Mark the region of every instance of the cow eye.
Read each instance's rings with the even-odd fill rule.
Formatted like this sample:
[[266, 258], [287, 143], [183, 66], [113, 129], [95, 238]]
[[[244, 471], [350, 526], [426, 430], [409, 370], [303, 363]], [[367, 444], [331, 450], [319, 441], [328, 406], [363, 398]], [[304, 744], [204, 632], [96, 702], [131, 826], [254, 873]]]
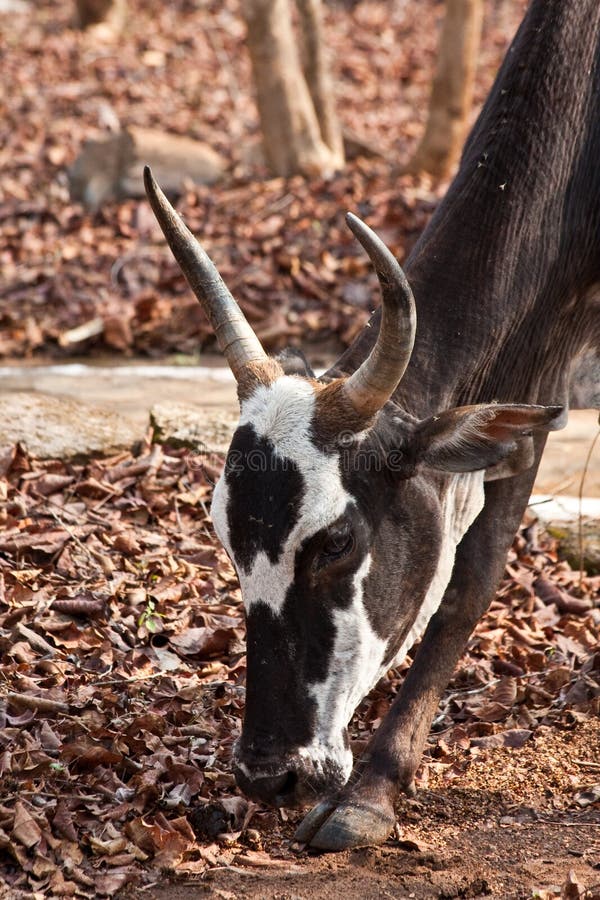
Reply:
[[354, 543], [354, 535], [349, 528], [329, 533], [322, 546], [321, 555], [328, 560], [335, 559], [348, 554], [353, 549]]

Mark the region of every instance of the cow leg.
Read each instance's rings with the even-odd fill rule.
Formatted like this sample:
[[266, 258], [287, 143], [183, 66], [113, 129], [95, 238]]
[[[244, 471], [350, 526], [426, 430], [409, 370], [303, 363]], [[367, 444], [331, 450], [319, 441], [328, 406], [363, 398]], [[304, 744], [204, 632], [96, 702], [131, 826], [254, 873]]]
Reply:
[[296, 832], [296, 839], [319, 849], [339, 850], [383, 842], [388, 837], [395, 823], [394, 802], [400, 790], [414, 793], [414, 779], [438, 704], [475, 625], [492, 600], [503, 571], [507, 554], [529, 496], [546, 436], [536, 448], [536, 464], [528, 472], [514, 478], [491, 482], [486, 485], [486, 505], [459, 545], [452, 577], [440, 608], [429, 623], [415, 658], [398, 695], [360, 762], [349, 784], [336, 799], [325, 800], [307, 815]]

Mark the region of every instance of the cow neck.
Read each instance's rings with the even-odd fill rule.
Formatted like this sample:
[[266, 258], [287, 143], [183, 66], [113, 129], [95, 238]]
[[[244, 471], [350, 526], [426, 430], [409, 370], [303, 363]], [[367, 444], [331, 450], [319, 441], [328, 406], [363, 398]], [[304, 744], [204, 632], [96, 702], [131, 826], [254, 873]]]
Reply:
[[[567, 3], [561, 0], [535, 5], [521, 26], [465, 148], [459, 172], [407, 262], [406, 269], [417, 303], [417, 334], [412, 360], [394, 399], [408, 411], [420, 417], [453, 405], [492, 401], [567, 402], [567, 361], [584, 347], [594, 324], [594, 310], [581, 299], [600, 279], [600, 264], [594, 241], [582, 242], [579, 222], [591, 222], [590, 233], [600, 231], [600, 171], [593, 152], [599, 141], [600, 71], [597, 49], [600, 38], [600, 7], [596, 0]], [[379, 324], [379, 310], [337, 365], [343, 371], [352, 371], [372, 348]]]

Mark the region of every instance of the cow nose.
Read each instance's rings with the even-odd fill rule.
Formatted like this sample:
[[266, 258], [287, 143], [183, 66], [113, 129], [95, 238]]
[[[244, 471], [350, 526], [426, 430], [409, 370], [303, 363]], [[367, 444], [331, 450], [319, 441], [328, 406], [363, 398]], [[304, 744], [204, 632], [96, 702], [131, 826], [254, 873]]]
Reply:
[[270, 776], [256, 776], [248, 775], [236, 767], [235, 772], [236, 781], [241, 790], [249, 797], [277, 806], [292, 805], [299, 777], [295, 771], [289, 770], [279, 774]]

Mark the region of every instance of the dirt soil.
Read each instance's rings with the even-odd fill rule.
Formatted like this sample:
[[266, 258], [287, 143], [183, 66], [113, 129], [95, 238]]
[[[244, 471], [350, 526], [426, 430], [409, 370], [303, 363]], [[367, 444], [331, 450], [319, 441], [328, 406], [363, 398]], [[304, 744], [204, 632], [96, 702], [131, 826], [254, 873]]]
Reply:
[[[186, 900], [193, 897], [252, 898], [332, 900], [341, 896], [360, 900], [452, 898], [496, 897], [505, 900], [525, 900], [529, 898], [579, 897], [588, 900], [600, 897], [600, 808], [565, 811], [572, 788], [588, 772], [600, 777], [600, 728], [597, 720], [559, 732], [539, 730], [534, 745], [519, 750], [501, 749], [486, 750], [450, 787], [433, 783], [413, 800], [401, 799], [397, 807], [399, 823], [396, 834], [383, 847], [361, 849], [338, 854], [313, 855], [285, 841], [277, 854], [264, 864], [210, 869], [203, 878], [153, 886], [127, 894], [139, 900], [148, 894], [157, 900]], [[280, 825], [283, 836], [293, 830]]]
[[[0, 646], [4, 672], [0, 688], [0, 895], [13, 899], [63, 896], [102, 897], [129, 890], [131, 896], [302, 897], [464, 897], [491, 894], [497, 898], [560, 897], [593, 897], [599, 874], [600, 762], [600, 576], [581, 576], [558, 557], [557, 546], [529, 518], [515, 541], [498, 595], [476, 628], [438, 709], [417, 781], [418, 798], [398, 803], [399, 832], [382, 849], [316, 857], [291, 843], [300, 811], [276, 811], [249, 802], [237, 792], [231, 770], [231, 748], [240, 728], [244, 705], [245, 659], [243, 608], [235, 575], [212, 530], [207, 510], [219, 460], [200, 460], [191, 452], [146, 443], [135, 452], [87, 462], [32, 459], [16, 446], [0, 453]], [[384, 715], [406, 672], [408, 661], [384, 677], [359, 707], [350, 727], [353, 750], [359, 756]]]

